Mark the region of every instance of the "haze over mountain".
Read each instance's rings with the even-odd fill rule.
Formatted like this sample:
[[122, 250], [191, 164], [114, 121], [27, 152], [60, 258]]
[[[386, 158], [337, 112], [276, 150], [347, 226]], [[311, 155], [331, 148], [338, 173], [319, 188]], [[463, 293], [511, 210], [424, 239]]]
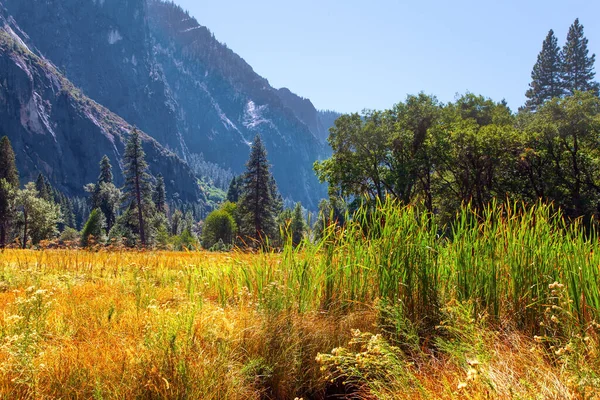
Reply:
[[19, 168], [28, 178], [42, 171], [54, 184], [72, 194], [80, 193], [84, 184], [93, 180], [100, 157], [107, 152], [115, 165], [122, 148], [122, 137], [134, 124], [150, 136], [146, 141], [152, 170], [162, 172], [169, 184], [168, 191], [189, 198], [196, 196], [198, 187], [186, 161], [202, 155], [202, 159], [241, 174], [249, 152], [249, 145], [256, 134], [261, 134], [266, 145], [275, 178], [284, 197], [302, 202], [313, 209], [326, 191], [316, 178], [312, 168], [313, 162], [330, 154], [325, 141], [332, 114], [318, 112], [309, 100], [298, 97], [286, 89], [276, 90], [249, 65], [175, 4], [158, 0], [94, 0], [83, 2], [76, 0], [0, 0], [3, 11], [1, 59], [4, 66], [0, 72], [0, 98], [11, 108], [3, 107], [0, 128], [16, 145]]

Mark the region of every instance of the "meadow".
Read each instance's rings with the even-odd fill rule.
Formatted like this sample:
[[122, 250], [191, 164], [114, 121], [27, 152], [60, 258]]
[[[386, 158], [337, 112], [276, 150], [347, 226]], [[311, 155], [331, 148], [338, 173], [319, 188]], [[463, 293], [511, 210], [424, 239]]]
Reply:
[[565, 219], [550, 206], [493, 205], [479, 213], [464, 207], [452, 227], [438, 226], [433, 218], [413, 207], [402, 207], [390, 199], [369, 210], [360, 210], [343, 229], [332, 224], [319, 243], [305, 242], [296, 249], [289, 245], [279, 252], [169, 252], [99, 248], [93, 251], [74, 249], [5, 250], [0, 253], [0, 399], [132, 399], [302, 399], [340, 398], [369, 399], [491, 399], [600, 398], [600, 358], [598, 340], [600, 308], [600, 247], [595, 229]]

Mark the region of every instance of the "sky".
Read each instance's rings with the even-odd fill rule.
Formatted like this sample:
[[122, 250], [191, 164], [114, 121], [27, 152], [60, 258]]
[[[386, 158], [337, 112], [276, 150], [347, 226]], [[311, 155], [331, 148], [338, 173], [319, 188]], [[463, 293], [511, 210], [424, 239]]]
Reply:
[[361, 0], [250, 0], [175, 0], [221, 41], [243, 58], [275, 88], [286, 87], [302, 97], [309, 98], [318, 109], [329, 109], [341, 112], [359, 112], [364, 109], [386, 109], [405, 99], [407, 95], [422, 92], [436, 96], [442, 102], [450, 102], [459, 94], [469, 92], [486, 96], [498, 101], [505, 99], [514, 111], [524, 103], [532, 69], [548, 31], [553, 29], [561, 47], [565, 42], [569, 26], [578, 18], [589, 41], [589, 51], [600, 55], [600, 0], [436, 0]]

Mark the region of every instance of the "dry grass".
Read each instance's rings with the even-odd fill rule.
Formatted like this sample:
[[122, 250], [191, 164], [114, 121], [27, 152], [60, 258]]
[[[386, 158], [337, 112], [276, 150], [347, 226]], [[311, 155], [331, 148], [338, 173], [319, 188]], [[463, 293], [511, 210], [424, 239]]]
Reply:
[[[282, 255], [262, 254], [192, 252], [188, 253], [152, 252], [91, 252], [76, 250], [7, 250], [0, 254], [0, 399], [114, 398], [291, 399], [295, 397], [318, 398], [349, 392], [356, 398], [570, 398], [581, 396], [563, 364], [548, 358], [542, 345], [512, 330], [491, 330], [477, 323], [467, 330], [456, 317], [456, 328], [471, 332], [463, 337], [439, 334], [446, 341], [431, 349], [398, 350], [385, 372], [386, 381], [351, 379], [351, 374], [336, 374], [336, 363], [316, 362], [317, 353], [329, 354], [333, 348], [348, 347], [348, 355], [355, 357], [362, 352], [365, 360], [380, 361], [389, 356], [373, 350], [361, 350], [359, 341], [347, 347], [354, 330], [377, 332], [378, 311], [374, 304], [360, 304], [343, 312], [326, 311], [314, 301], [300, 312], [296, 303], [284, 298], [297, 296], [290, 282], [293, 278]], [[466, 357], [480, 358], [475, 375]], [[366, 362], [363, 373], [368, 375], [379, 368]]]

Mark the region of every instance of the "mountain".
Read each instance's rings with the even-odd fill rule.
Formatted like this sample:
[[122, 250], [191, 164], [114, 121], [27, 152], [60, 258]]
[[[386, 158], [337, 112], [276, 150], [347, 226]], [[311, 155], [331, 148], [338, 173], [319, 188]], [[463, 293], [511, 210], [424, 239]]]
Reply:
[[[118, 171], [122, 169], [120, 162], [127, 135], [133, 128], [127, 122], [86, 96], [61, 74], [51, 62], [40, 55], [35, 47], [31, 45], [29, 38], [0, 3], [0, 135], [7, 134], [15, 150], [19, 170], [23, 180], [33, 180], [40, 172], [46, 175], [57, 188], [71, 195], [83, 194], [83, 184], [96, 181], [98, 173], [98, 162], [104, 154], [108, 155], [115, 167], [117, 183], [123, 180]], [[203, 197], [195, 177], [188, 165], [149, 136], [142, 134], [144, 147], [152, 174], [163, 173], [169, 194], [177, 193], [181, 199], [193, 201]]]
[[206, 161], [237, 173], [242, 173], [254, 135], [260, 133], [267, 148], [274, 175], [284, 197], [300, 201], [309, 208], [315, 208], [326, 191], [316, 178], [312, 168], [313, 162], [328, 155], [329, 151], [323, 140], [326, 129], [311, 103], [284, 89], [276, 90], [238, 55], [217, 40], [209, 30], [173, 3], [160, 0], [2, 0], [16, 22], [28, 36], [27, 44], [35, 47], [87, 96], [145, 132], [166, 148], [174, 152], [184, 161], [201, 156]]

